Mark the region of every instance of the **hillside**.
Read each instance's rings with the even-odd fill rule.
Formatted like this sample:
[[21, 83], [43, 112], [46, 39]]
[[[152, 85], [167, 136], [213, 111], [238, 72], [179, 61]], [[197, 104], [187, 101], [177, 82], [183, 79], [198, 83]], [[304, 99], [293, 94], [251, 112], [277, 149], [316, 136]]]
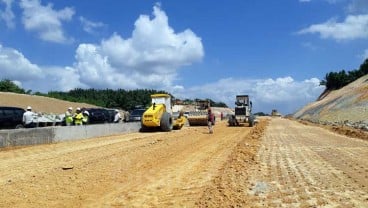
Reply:
[[11, 93], [7, 92], [0, 92], [0, 106], [9, 106], [20, 107], [26, 109], [27, 106], [31, 106], [35, 112], [51, 113], [60, 114], [65, 112], [68, 107], [73, 107], [74, 109], [78, 107], [96, 107], [93, 105], [82, 103], [78, 103], [60, 100], [41, 96], [22, 94]]
[[321, 99], [315, 102], [309, 104], [304, 107], [298, 111], [294, 114], [294, 118], [310, 120], [311, 121], [318, 122], [354, 124], [361, 123], [368, 124], [368, 74], [351, 83], [343, 88], [326, 93]]

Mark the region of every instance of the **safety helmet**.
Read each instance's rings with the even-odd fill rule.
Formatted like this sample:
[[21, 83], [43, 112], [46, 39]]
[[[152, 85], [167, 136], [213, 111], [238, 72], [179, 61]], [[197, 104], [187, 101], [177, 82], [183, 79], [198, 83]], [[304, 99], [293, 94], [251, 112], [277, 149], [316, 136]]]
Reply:
[[78, 107], [75, 109], [78, 111], [82, 110]]
[[71, 107], [69, 107], [68, 110], [73, 110], [73, 108]]
[[27, 110], [32, 110], [32, 107], [31, 106], [27, 106]]
[[85, 111], [82, 113], [89, 116], [89, 112], [87, 111]]

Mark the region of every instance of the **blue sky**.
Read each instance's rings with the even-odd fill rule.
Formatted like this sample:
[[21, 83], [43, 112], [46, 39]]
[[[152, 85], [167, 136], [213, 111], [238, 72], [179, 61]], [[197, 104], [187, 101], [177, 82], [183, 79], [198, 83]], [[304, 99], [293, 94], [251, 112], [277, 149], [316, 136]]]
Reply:
[[232, 108], [236, 94], [250, 94], [256, 112], [262, 111], [268, 113], [274, 108], [285, 114], [294, 112], [306, 104], [315, 100], [325, 88], [318, 83], [330, 71], [357, 69], [368, 55], [368, 0], [259, 0], [255, 1], [241, 0], [216, 0], [159, 1], [143, 0], [127, 1], [105, 0], [77, 1], [67, 0], [0, 0], [0, 79], [9, 79], [27, 90], [46, 92], [53, 90], [65, 91], [76, 88], [119, 89], [150, 89], [165, 90], [179, 98], [209, 98], [218, 102], [225, 102]]

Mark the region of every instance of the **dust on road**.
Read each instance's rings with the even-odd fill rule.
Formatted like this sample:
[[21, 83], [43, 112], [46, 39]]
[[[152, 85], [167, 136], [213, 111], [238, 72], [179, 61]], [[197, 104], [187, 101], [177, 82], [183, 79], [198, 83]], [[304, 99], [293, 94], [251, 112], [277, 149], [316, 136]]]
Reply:
[[297, 122], [279, 118], [273, 118], [268, 125], [268, 120], [264, 119], [255, 127], [227, 127], [225, 122], [218, 122], [214, 128], [215, 134], [208, 134], [206, 127], [184, 127], [181, 131], [146, 133], [135, 133], [48, 145], [44, 145], [4, 151], [0, 151], [0, 183], [2, 190], [0, 197], [0, 207], [178, 207], [256, 207], [273, 206], [284, 207], [343, 206], [362, 207], [368, 203], [367, 179], [368, 171], [368, 145], [366, 141], [341, 136], [318, 127], [306, 126]]

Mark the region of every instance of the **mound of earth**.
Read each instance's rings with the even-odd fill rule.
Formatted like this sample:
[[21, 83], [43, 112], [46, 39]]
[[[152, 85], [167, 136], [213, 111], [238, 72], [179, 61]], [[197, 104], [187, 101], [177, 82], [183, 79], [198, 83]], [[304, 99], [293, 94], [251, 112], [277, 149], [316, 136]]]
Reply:
[[0, 106], [9, 106], [18, 107], [26, 109], [27, 106], [31, 106], [34, 112], [50, 113], [59, 114], [64, 113], [68, 107], [73, 107], [74, 109], [78, 107], [97, 107], [90, 104], [65, 101], [57, 99], [41, 96], [22, 94], [13, 93], [7, 92], [0, 92]]
[[318, 101], [309, 104], [298, 111], [293, 115], [294, 118], [307, 120], [320, 123], [323, 122], [329, 124], [339, 124], [362, 125], [366, 127], [368, 126], [368, 75], [366, 75], [353, 82], [346, 86], [340, 89], [324, 93]]

